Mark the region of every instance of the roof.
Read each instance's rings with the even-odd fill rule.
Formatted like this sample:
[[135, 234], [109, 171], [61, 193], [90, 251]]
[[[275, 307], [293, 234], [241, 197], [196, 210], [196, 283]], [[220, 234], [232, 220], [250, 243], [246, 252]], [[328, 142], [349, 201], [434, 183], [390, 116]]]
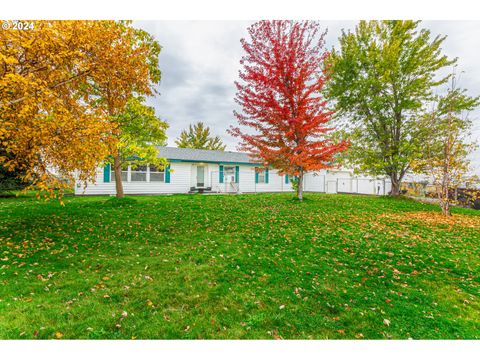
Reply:
[[187, 148], [165, 147], [161, 147], [157, 146], [158, 151], [158, 156], [169, 160], [173, 160], [185, 162], [199, 162], [222, 163], [229, 163], [258, 164], [258, 162], [252, 161], [249, 154], [229, 151], [209, 150], [204, 150]]

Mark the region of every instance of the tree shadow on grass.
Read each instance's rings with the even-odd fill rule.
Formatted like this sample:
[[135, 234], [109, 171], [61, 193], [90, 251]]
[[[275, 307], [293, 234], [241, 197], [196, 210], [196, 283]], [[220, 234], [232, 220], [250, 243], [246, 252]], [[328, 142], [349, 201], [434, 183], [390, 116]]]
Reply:
[[102, 203], [102, 206], [115, 207], [123, 207], [135, 205], [138, 203], [138, 200], [131, 197], [126, 197], [122, 198], [112, 197]]

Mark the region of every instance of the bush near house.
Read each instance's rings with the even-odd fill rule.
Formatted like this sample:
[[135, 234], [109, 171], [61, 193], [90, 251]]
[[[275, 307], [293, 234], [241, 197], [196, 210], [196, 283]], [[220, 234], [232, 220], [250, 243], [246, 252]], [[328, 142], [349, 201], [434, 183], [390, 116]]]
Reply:
[[476, 189], [466, 188], [459, 188], [455, 189], [450, 189], [451, 195], [460, 206], [471, 207], [475, 209], [480, 209], [480, 190]]
[[480, 339], [480, 265], [479, 246], [480, 214], [472, 209], [454, 208], [452, 217], [443, 217], [437, 206], [418, 203], [408, 199], [351, 195], [306, 194], [304, 202], [294, 201], [292, 193], [232, 196], [149, 196], [111, 200], [107, 197], [66, 197], [64, 207], [55, 202], [40, 202], [28, 197], [0, 200], [0, 339], [80, 338], [95, 339], [197, 339], [201, 338], [280, 339]]
[[[453, 200], [453, 204], [478, 210], [480, 209], [480, 190], [472, 188], [449, 188], [449, 195]], [[438, 196], [434, 189], [428, 191], [425, 196], [431, 198], [437, 198]]]

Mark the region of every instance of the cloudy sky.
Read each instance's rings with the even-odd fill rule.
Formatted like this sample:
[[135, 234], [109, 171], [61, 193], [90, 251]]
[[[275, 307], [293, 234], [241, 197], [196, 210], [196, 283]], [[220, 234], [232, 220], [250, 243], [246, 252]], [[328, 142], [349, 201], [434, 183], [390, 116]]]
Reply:
[[[155, 106], [158, 115], [169, 123], [170, 127], [167, 132], [170, 146], [175, 146], [174, 142], [182, 130], [191, 123], [202, 121], [207, 124], [215, 135], [219, 135], [227, 146], [227, 150], [236, 150], [237, 140], [225, 132], [228, 127], [236, 122], [232, 112], [235, 107], [234, 99], [235, 91], [234, 82], [237, 78], [242, 54], [240, 39], [247, 36], [246, 29], [251, 22], [235, 21], [137, 21], [134, 26], [143, 28], [154, 36], [163, 47], [159, 60], [162, 73], [162, 79], [159, 89], [160, 95], [150, 100], [150, 104]], [[460, 77], [459, 85], [468, 89], [471, 95], [480, 95], [480, 21], [425, 21], [421, 25], [431, 30], [432, 35], [447, 35], [443, 48], [444, 52], [448, 57], [458, 57], [458, 71], [463, 71]], [[323, 27], [328, 28], [327, 41], [327, 49], [337, 45], [342, 29], [354, 29], [356, 21], [323, 21]], [[474, 122], [473, 138], [480, 139], [480, 109], [469, 115]], [[477, 171], [480, 175], [480, 150], [471, 157]]]

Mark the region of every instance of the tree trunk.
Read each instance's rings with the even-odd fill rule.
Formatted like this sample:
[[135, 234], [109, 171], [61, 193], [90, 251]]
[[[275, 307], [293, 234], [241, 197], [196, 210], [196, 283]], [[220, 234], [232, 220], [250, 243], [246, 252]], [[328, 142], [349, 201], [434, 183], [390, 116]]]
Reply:
[[440, 200], [440, 204], [443, 214], [446, 216], [452, 215], [450, 213], [450, 195], [449, 191], [450, 185], [450, 181], [452, 177], [450, 166], [451, 162], [452, 148], [451, 146], [452, 142], [452, 117], [451, 110], [448, 114], [447, 140], [444, 146], [444, 154], [443, 169], [441, 185], [442, 198]]
[[391, 187], [392, 185], [391, 192], [390, 196], [396, 196], [400, 195], [400, 181], [395, 174], [391, 174], [390, 176], [391, 182]]
[[297, 193], [298, 200], [303, 201], [303, 174], [304, 176], [303, 170], [301, 170], [299, 176], [298, 180]]
[[115, 155], [117, 156], [114, 156], [114, 171], [115, 177], [116, 193], [116, 197], [119, 198], [123, 198], [124, 196], [122, 180], [122, 176], [121, 171], [122, 173], [122, 168], [120, 159], [119, 155]]
[[438, 187], [437, 193], [438, 195], [439, 204], [441, 208], [443, 215], [447, 216], [451, 215], [450, 210], [450, 203], [449, 190], [447, 185], [446, 187], [444, 183], [441, 183]]
[[451, 215], [450, 210], [450, 195], [449, 190], [450, 184], [447, 170], [443, 173], [443, 177], [441, 185], [441, 195], [439, 199], [440, 201], [440, 205], [442, 212], [445, 216], [447, 216]]
[[442, 203], [441, 206], [443, 215], [448, 216], [450, 216], [451, 215], [450, 210], [450, 203], [448, 199]]

